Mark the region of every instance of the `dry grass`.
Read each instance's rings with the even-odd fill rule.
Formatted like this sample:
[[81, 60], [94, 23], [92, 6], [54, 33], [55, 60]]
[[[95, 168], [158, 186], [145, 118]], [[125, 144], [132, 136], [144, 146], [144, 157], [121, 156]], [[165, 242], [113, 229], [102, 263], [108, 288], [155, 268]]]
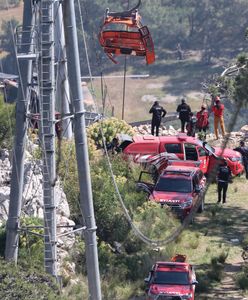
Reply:
[[[155, 78], [151, 77], [142, 79], [136, 79], [126, 78], [125, 108], [124, 119], [128, 122], [140, 121], [150, 119], [151, 117], [149, 110], [154, 101], [157, 100], [161, 103], [168, 112], [175, 112], [182, 96], [180, 93], [177, 95], [173, 95], [166, 91], [166, 89], [170, 84], [168, 77], [160, 76]], [[114, 111], [116, 117], [121, 118], [123, 98], [123, 78], [118, 78], [116, 79], [105, 79], [108, 91], [107, 103], [108, 111], [110, 111], [110, 105], [114, 106], [115, 110]], [[190, 91], [187, 95], [188, 102], [190, 105], [193, 111], [198, 110], [202, 102], [203, 96], [202, 94], [196, 91]], [[95, 80], [94, 85], [98, 100], [100, 97], [100, 80]]]

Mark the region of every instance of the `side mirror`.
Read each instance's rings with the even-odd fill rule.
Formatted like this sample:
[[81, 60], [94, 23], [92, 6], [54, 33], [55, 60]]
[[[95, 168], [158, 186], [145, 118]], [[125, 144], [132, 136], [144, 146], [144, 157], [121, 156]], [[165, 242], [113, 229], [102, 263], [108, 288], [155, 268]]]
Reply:
[[199, 283], [197, 282], [199, 281], [195, 280], [193, 282], [192, 280], [192, 285], [195, 285]]

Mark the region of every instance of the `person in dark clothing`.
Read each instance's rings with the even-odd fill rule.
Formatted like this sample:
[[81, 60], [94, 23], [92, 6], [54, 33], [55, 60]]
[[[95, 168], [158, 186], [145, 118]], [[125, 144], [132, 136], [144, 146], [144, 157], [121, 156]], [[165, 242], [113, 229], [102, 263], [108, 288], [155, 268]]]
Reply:
[[114, 137], [110, 143], [106, 145], [107, 151], [111, 151], [112, 155], [113, 154], [121, 152], [121, 148], [119, 146], [119, 139], [115, 137]]
[[222, 202], [221, 201], [221, 196], [223, 190], [223, 196], [222, 203], [226, 203], [226, 195], [228, 187], [229, 182], [231, 177], [231, 171], [227, 164], [227, 163], [224, 159], [224, 161], [219, 167], [219, 169], [217, 173], [218, 194], [218, 203]]
[[152, 118], [151, 127], [151, 134], [154, 135], [154, 131], [156, 128], [156, 136], [160, 135], [159, 134], [159, 129], [161, 122], [162, 118], [166, 115], [167, 112], [166, 111], [163, 107], [159, 105], [158, 101], [155, 101], [149, 112], [153, 114]]
[[196, 127], [197, 119], [191, 111], [189, 114], [189, 120], [186, 126], [187, 134], [189, 136], [195, 137]]
[[245, 146], [245, 142], [243, 141], [241, 141], [240, 144], [240, 146], [233, 149], [234, 150], [240, 152], [242, 156], [244, 166], [246, 175], [246, 179], [248, 179], [248, 147]]
[[184, 132], [185, 130], [185, 125], [188, 121], [189, 123], [189, 114], [191, 111], [191, 109], [189, 105], [187, 105], [185, 99], [182, 99], [180, 105], [178, 105], [177, 110], [177, 111], [179, 114], [179, 118], [181, 122], [181, 132]]

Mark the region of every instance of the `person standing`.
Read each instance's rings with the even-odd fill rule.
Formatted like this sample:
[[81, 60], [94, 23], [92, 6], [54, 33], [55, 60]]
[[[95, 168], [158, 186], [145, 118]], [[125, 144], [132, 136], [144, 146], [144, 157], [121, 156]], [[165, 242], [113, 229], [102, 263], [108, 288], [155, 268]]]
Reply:
[[196, 115], [197, 121], [196, 127], [198, 128], [199, 132], [203, 131], [206, 139], [206, 132], [209, 126], [209, 119], [208, 121], [209, 116], [208, 111], [205, 109], [207, 108], [206, 104], [202, 104], [200, 112], [199, 110]]
[[191, 109], [189, 105], [187, 104], [186, 103], [185, 99], [182, 99], [180, 105], [178, 105], [177, 110], [177, 111], [179, 114], [179, 118], [181, 122], [181, 132], [185, 133], [185, 125], [188, 121], [189, 123], [189, 114], [191, 111]]
[[197, 120], [192, 111], [191, 113], [190, 111], [189, 116], [189, 120], [186, 126], [187, 134], [189, 136], [195, 137], [196, 127]]
[[[222, 203], [226, 203], [226, 195], [230, 178], [231, 176], [231, 171], [227, 164], [226, 160], [224, 160], [222, 164], [219, 167], [217, 174], [218, 193], [218, 199], [217, 203], [220, 203], [222, 197]], [[222, 196], [222, 190], [223, 192], [223, 199]]]
[[234, 150], [240, 152], [242, 156], [244, 166], [246, 175], [246, 179], [248, 179], [248, 147], [245, 146], [245, 142], [244, 141], [240, 141], [240, 146], [233, 149]]
[[160, 106], [158, 101], [155, 101], [149, 112], [153, 114], [152, 118], [151, 127], [151, 134], [154, 135], [154, 130], [156, 130], [156, 136], [160, 135], [159, 134], [159, 129], [161, 122], [162, 119], [166, 114], [167, 113], [165, 109], [161, 106]]
[[111, 151], [112, 155], [113, 154], [121, 152], [121, 148], [119, 146], [119, 139], [116, 137], [114, 137], [110, 143], [106, 145], [107, 151]]
[[224, 103], [223, 105], [220, 101], [220, 98], [217, 96], [215, 99], [215, 105], [212, 106], [212, 111], [214, 114], [214, 128], [215, 134], [217, 141], [219, 138], [219, 133], [218, 129], [219, 125], [219, 123], [222, 131], [222, 136], [224, 137], [226, 133], [225, 134], [224, 116]]

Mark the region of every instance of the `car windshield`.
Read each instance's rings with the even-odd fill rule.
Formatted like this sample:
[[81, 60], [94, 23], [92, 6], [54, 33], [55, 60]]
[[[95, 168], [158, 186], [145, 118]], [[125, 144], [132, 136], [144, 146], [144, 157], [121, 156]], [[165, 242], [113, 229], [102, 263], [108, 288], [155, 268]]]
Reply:
[[179, 178], [168, 178], [160, 177], [160, 178], [157, 183], [154, 190], [157, 191], [171, 192], [186, 193], [191, 193], [192, 191], [192, 185], [190, 180], [189, 179]]
[[186, 285], [190, 284], [189, 281], [188, 273], [186, 272], [176, 272], [171, 271], [167, 272], [158, 271], [154, 273], [153, 283], [156, 284], [171, 284], [182, 285]]

